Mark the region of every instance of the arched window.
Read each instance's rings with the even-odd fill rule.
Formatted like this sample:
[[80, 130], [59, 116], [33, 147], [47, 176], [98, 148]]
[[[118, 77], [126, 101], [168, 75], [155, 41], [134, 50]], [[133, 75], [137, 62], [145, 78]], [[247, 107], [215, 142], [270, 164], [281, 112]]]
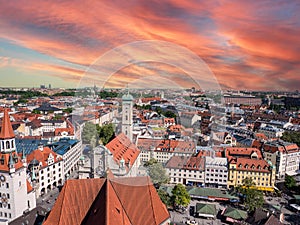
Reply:
[[10, 142], [8, 141], [6, 141], [6, 149], [10, 149]]
[[2, 149], [4, 150], [5, 149], [4, 145], [4, 141], [2, 141]]
[[11, 147], [14, 148], [14, 140], [12, 140], [11, 143]]

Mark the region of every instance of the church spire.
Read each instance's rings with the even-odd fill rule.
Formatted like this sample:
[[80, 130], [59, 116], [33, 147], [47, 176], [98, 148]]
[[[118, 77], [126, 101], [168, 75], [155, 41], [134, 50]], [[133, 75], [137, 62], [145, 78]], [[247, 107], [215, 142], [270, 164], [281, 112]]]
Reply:
[[4, 115], [2, 120], [2, 124], [0, 136], [0, 139], [10, 139], [15, 137], [15, 135], [13, 131], [9, 116], [8, 111], [5, 107], [4, 111]]

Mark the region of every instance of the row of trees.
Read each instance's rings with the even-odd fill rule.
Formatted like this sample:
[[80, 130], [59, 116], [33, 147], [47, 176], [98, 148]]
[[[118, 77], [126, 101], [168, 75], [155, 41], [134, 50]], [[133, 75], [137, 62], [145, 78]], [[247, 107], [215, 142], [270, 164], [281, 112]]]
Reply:
[[96, 125], [90, 122], [87, 122], [84, 127], [82, 133], [82, 140], [84, 144], [89, 144], [95, 147], [99, 142], [100, 141], [105, 145], [111, 140], [113, 139], [115, 135], [114, 132], [114, 128], [112, 123], [106, 125], [100, 126], [97, 123]]

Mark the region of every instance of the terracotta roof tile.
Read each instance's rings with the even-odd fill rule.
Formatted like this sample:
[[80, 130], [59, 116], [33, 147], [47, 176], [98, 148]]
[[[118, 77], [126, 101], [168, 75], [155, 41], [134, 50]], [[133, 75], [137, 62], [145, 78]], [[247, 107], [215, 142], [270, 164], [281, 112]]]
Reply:
[[125, 134], [121, 133], [106, 145], [106, 148], [110, 150], [110, 151], [113, 155], [114, 159], [118, 164], [122, 157], [125, 161], [125, 163], [129, 163], [129, 161], [131, 165], [134, 163], [140, 153], [140, 150], [132, 143], [131, 142]]
[[152, 225], [158, 225], [170, 218], [169, 214], [165, 206], [161, 201], [154, 187], [148, 177], [131, 177], [129, 178], [102, 179], [70, 180], [67, 181], [58, 198], [44, 225], [92, 225], [96, 224], [111, 225], [139, 225], [143, 224]]
[[7, 139], [14, 138], [15, 136], [15, 134], [14, 134], [10, 120], [10, 117], [9, 117], [7, 109], [5, 107], [4, 111], [4, 115], [2, 120], [2, 124], [0, 136], [0, 139]]
[[27, 179], [26, 181], [27, 189], [27, 193], [29, 193], [34, 190], [29, 181]]
[[61, 158], [57, 158], [58, 155], [48, 147], [43, 147], [43, 151], [39, 150], [41, 149], [36, 149], [26, 156], [26, 159], [28, 164], [34, 159], [36, 159], [40, 164], [41, 162], [43, 167], [47, 166], [47, 161], [50, 154], [52, 154], [54, 158], [54, 162], [56, 162], [62, 160]]
[[[0, 153], [0, 171], [10, 172], [9, 171], [9, 164], [10, 154], [8, 153]], [[12, 156], [14, 160], [14, 166], [16, 170], [17, 170], [23, 167], [23, 163], [22, 163], [21, 159], [17, 153], [13, 152], [12, 151]]]
[[98, 194], [105, 181], [104, 179], [84, 179], [80, 180], [67, 180], [62, 190], [57, 199], [53, 208], [44, 224], [45, 225], [80, 225], [87, 213]]

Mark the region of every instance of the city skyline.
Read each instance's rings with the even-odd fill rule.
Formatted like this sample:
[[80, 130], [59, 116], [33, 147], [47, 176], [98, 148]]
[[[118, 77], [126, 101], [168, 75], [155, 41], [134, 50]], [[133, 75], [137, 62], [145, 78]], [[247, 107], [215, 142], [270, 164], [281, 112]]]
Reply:
[[[181, 65], [172, 62], [185, 61], [188, 67], [191, 57], [188, 51], [198, 56], [202, 61], [201, 71], [215, 77], [222, 89], [235, 89], [289, 91], [297, 90], [300, 85], [300, 55], [299, 51], [300, 17], [300, 5], [296, 2], [266, 0], [253, 2], [229, 1], [193, 1], [183, 2], [175, 0], [165, 1], [134, 1], [128, 2], [120, 1], [108, 2], [86, 1], [41, 2], [37, 4], [33, 1], [3, 2], [0, 11], [0, 71], [1, 87], [37, 87], [41, 84], [50, 84], [54, 87], [80, 87], [84, 79], [97, 83], [97, 79], [102, 82], [99, 86], [112, 87], [123, 87], [127, 84], [138, 87], [175, 87], [192, 87], [194, 82], [201, 85], [201, 72], [200, 79], [195, 81]], [[162, 41], [186, 48], [187, 52], [174, 51], [155, 61], [130, 61], [110, 76], [105, 77], [104, 68], [100, 67], [102, 56], [115, 49], [122, 49], [121, 46], [148, 40]], [[123, 53], [131, 57], [142, 56], [137, 59], [147, 59], [150, 55], [163, 54], [163, 50], [148, 47], [141, 51], [126, 49]], [[119, 63], [113, 56], [107, 65], [113, 65]], [[99, 71], [103, 72], [104, 76], [99, 76]]]

